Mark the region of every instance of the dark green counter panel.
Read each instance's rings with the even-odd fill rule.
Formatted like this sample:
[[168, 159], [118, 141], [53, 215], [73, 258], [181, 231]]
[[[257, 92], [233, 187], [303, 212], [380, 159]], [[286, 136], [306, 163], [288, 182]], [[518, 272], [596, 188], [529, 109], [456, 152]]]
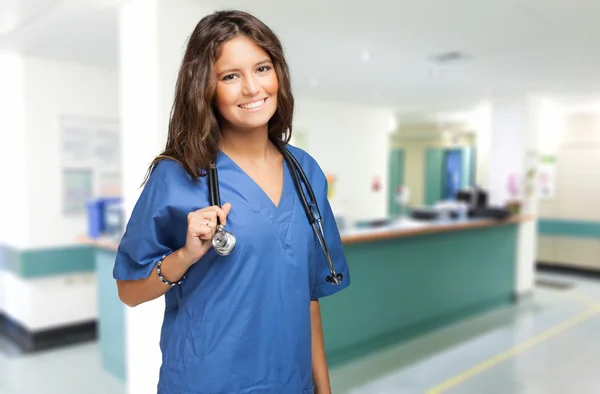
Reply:
[[516, 225], [508, 225], [482, 229], [458, 231], [384, 241], [346, 245], [345, 250], [351, 272], [352, 283], [350, 287], [336, 295], [322, 299], [323, 325], [327, 355], [332, 366], [338, 364], [458, 320], [494, 306], [511, 302], [513, 296], [516, 252]]
[[77, 246], [71, 246], [20, 250], [9, 246], [3, 246], [1, 251], [3, 263], [2, 262], [3, 269], [6, 269], [23, 278], [33, 278], [57, 275], [61, 275], [94, 271], [94, 249], [90, 246]]
[[425, 205], [431, 206], [438, 202], [442, 199], [443, 181], [443, 163], [445, 152], [442, 148], [429, 148], [426, 150], [424, 168], [425, 168], [424, 179], [424, 191]]
[[538, 221], [538, 234], [544, 236], [560, 236], [578, 238], [600, 238], [600, 222], [594, 221], [588, 221], [564, 219], [540, 218]]
[[118, 378], [125, 380], [126, 373], [125, 360], [125, 308], [123, 303], [119, 300], [117, 286], [112, 274], [116, 253], [98, 249], [96, 251], [96, 268], [98, 288], [98, 305], [100, 318], [98, 324], [98, 332], [99, 334], [102, 363], [105, 369]]

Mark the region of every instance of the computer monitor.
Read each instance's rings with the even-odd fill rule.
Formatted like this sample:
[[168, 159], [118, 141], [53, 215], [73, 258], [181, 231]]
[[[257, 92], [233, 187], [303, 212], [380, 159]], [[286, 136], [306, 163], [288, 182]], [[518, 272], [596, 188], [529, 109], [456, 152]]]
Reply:
[[457, 193], [456, 200], [468, 204], [472, 208], [477, 208], [484, 207], [488, 205], [488, 193], [484, 190], [480, 188], [473, 188], [461, 190]]

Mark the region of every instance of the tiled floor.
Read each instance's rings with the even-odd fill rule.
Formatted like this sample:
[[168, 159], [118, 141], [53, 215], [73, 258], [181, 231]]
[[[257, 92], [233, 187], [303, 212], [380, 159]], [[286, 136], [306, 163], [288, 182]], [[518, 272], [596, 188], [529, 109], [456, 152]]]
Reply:
[[[331, 371], [332, 386], [334, 394], [582, 394], [600, 394], [600, 376], [597, 372], [600, 355], [600, 280], [540, 274], [540, 283], [532, 297], [515, 305], [499, 309], [427, 335]], [[29, 356], [17, 356], [0, 341], [0, 394], [121, 394], [125, 392], [124, 385], [103, 371], [100, 364], [97, 344], [93, 343]]]
[[99, 355], [99, 349], [96, 343], [79, 345], [41, 353], [35, 355], [15, 356], [0, 353], [0, 394], [125, 394], [124, 384], [102, 370]]
[[572, 284], [571, 288], [565, 290], [559, 287], [538, 286], [531, 299], [471, 319], [334, 370], [331, 374], [335, 394], [442, 394], [600, 394], [600, 376], [597, 372], [600, 358], [600, 342], [597, 338], [600, 331], [600, 280], [586, 279], [544, 274], [538, 278], [561, 284]]

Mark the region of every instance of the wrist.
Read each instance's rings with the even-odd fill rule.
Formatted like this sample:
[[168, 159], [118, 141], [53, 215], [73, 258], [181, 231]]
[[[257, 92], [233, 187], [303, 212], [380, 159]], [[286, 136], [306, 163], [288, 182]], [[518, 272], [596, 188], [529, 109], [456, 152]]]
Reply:
[[196, 258], [192, 256], [187, 252], [185, 248], [181, 248], [175, 252], [176, 255], [178, 260], [182, 262], [186, 269], [192, 266], [199, 258]]

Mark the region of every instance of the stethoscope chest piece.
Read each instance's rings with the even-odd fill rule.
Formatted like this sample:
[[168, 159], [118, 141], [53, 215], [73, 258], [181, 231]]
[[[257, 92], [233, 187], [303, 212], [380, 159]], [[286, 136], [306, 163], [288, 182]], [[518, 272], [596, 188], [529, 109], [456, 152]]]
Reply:
[[224, 256], [228, 255], [232, 252], [236, 245], [237, 241], [235, 236], [230, 232], [224, 230], [224, 225], [219, 224], [214, 235], [213, 236], [211, 241], [214, 249], [218, 255]]

